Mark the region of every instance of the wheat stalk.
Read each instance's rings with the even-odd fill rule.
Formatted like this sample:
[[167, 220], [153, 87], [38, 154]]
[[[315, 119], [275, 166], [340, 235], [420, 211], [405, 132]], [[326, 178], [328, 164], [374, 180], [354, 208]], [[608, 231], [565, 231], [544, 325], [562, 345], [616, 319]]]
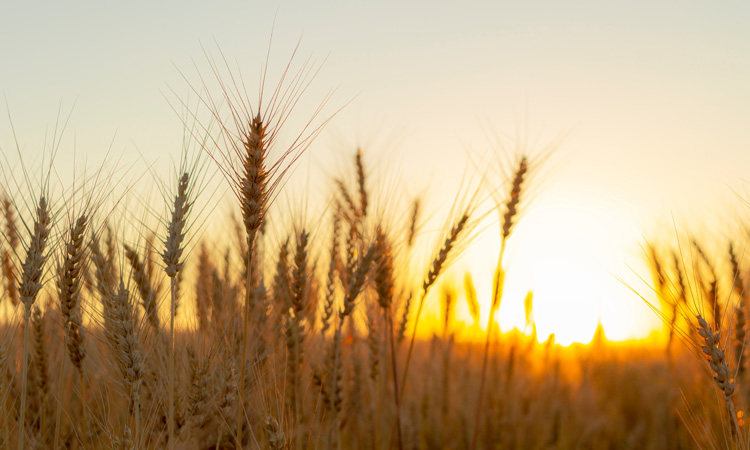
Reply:
[[471, 274], [467, 272], [464, 277], [464, 288], [466, 299], [470, 314], [473, 320], [475, 325], [479, 325], [480, 315], [480, 307], [477, 298], [476, 288], [475, 288]]
[[[434, 258], [422, 285], [422, 289], [414, 321], [414, 325], [411, 337], [400, 385], [401, 391], [397, 405], [397, 409], [392, 430], [398, 431], [400, 424], [400, 410], [411, 360], [421, 313], [423, 308], [425, 299], [430, 289], [442, 273], [447, 263], [452, 251], [457, 245], [468, 225], [468, 221], [470, 216], [468, 209], [451, 228], [438, 253]], [[408, 304], [407, 302], [401, 326], [405, 328], [408, 311]], [[402, 446], [402, 440], [398, 443]]]
[[467, 226], [469, 218], [469, 214], [467, 210], [451, 228], [443, 243], [443, 245], [433, 260], [429, 270], [422, 284], [422, 289], [414, 321], [414, 325], [403, 373], [401, 379], [401, 384], [402, 388], [405, 386], [419, 323], [419, 319], [423, 308], [425, 299], [429, 291], [441, 274], [453, 248], [457, 245], [459, 239]]
[[242, 212], [243, 220], [247, 236], [247, 252], [244, 315], [242, 325], [242, 344], [240, 358], [240, 383], [239, 404], [236, 421], [237, 431], [237, 448], [242, 447], [242, 430], [245, 400], [245, 366], [247, 347], [247, 331], [252, 299], [252, 292], [254, 285], [252, 265], [253, 248], [257, 234], [262, 225], [268, 201], [268, 172], [266, 166], [266, 159], [268, 150], [267, 135], [267, 126], [259, 112], [250, 122], [243, 138], [243, 146], [245, 151], [242, 162], [243, 174], [239, 181], [239, 195]]
[[339, 443], [339, 429], [338, 424], [342, 403], [342, 388], [341, 384], [342, 376], [341, 350], [342, 330], [345, 321], [352, 313], [356, 304], [356, 299], [360, 294], [373, 261], [376, 255], [376, 247], [373, 243], [361, 258], [357, 267], [353, 270], [345, 290], [343, 307], [338, 313], [338, 321], [331, 344], [327, 359], [329, 368], [331, 388], [330, 394], [332, 398], [333, 410], [331, 421], [333, 425], [333, 443]]
[[495, 313], [499, 307], [501, 302], [504, 283], [505, 271], [503, 267], [503, 259], [508, 239], [516, 222], [522, 191], [528, 170], [528, 160], [526, 156], [522, 156], [514, 174], [509, 197], [506, 202], [501, 225], [501, 245], [494, 277], [492, 300], [487, 327], [477, 405], [471, 449], [475, 449], [477, 444], [484, 392], [488, 357], [492, 331], [495, 320]]
[[43, 316], [39, 307], [35, 305], [33, 309], [32, 323], [34, 334], [34, 363], [36, 367], [36, 387], [38, 391], [40, 400], [40, 435], [43, 440], [46, 435], [47, 401], [49, 390], [49, 381], [48, 358], [45, 325], [45, 317]]
[[394, 278], [393, 257], [390, 244], [381, 227], [377, 232], [376, 240], [377, 262], [374, 279], [375, 283], [376, 292], [378, 296], [378, 303], [382, 310], [388, 338], [390, 345], [391, 365], [394, 388], [394, 403], [396, 407], [396, 427], [399, 449], [403, 448], [403, 437], [400, 414], [400, 393], [398, 381], [398, 373], [392, 313], [394, 286]]
[[168, 444], [170, 450], [175, 449], [175, 436], [174, 432], [175, 418], [175, 401], [174, 397], [175, 383], [175, 332], [174, 325], [177, 303], [177, 287], [178, 275], [181, 271], [183, 264], [181, 258], [184, 251], [183, 244], [185, 237], [186, 218], [191, 206], [188, 200], [189, 175], [186, 171], [179, 180], [177, 193], [174, 200], [171, 220], [168, 226], [162, 255], [162, 259], [165, 265], [165, 271], [170, 280], [170, 292], [171, 296], [170, 313], [170, 340], [168, 374], [169, 391], [168, 398]]
[[359, 211], [362, 218], [366, 217], [367, 213], [368, 201], [368, 196], [366, 187], [365, 182], [365, 173], [363, 159], [363, 151], [359, 148], [356, 154], [356, 162], [358, 185], [360, 200], [360, 206]]
[[407, 245], [410, 249], [414, 244], [417, 232], [418, 219], [420, 210], [420, 202], [419, 198], [416, 198], [413, 203], [410, 218], [408, 231], [407, 236]]
[[330, 254], [329, 268], [327, 273], [325, 293], [324, 312], [322, 319], [321, 334], [324, 334], [330, 327], [333, 316], [335, 296], [337, 269], [339, 254], [340, 219], [339, 214], [334, 214], [333, 221], [332, 238]]
[[743, 358], [745, 350], [746, 328], [746, 321], [747, 295], [741, 273], [739, 262], [732, 243], [730, 241], [728, 250], [732, 273], [733, 287], [738, 296], [739, 300], [735, 307], [735, 319], [734, 323], [735, 337], [735, 364], [739, 378], [745, 373], [745, 362]]
[[198, 329], [202, 332], [207, 332], [209, 324], [209, 313], [212, 307], [212, 291], [211, 293], [212, 274], [215, 269], [212, 262], [207, 246], [205, 242], [201, 242], [198, 257], [198, 275], [195, 284], [195, 292], [196, 296], [195, 313], [197, 317]]
[[116, 290], [111, 291], [111, 296], [108, 300], [111, 306], [112, 313], [112, 339], [108, 340], [111, 352], [118, 366], [123, 380], [127, 388], [129, 411], [132, 417], [132, 426], [135, 431], [135, 441], [140, 443], [140, 420], [141, 402], [140, 389], [144, 375], [145, 365], [143, 352], [130, 299], [130, 293], [121, 280]]
[[401, 318], [397, 335], [397, 344], [400, 345], [406, 338], [406, 334], [408, 326], [408, 319], [410, 311], [412, 298], [413, 298], [413, 293], [410, 291], [408, 295], [407, 295], [402, 308]]
[[81, 439], [85, 447], [87, 440], [87, 421], [85, 387], [83, 364], [86, 353], [84, 345], [84, 332], [80, 302], [82, 279], [82, 271], [86, 269], [84, 259], [86, 246], [83, 241], [88, 223], [88, 219], [85, 214], [80, 216], [70, 227], [66, 236], [64, 253], [58, 269], [57, 285], [66, 344], [70, 359], [79, 374], [81, 402]]
[[[698, 324], [697, 329], [699, 335], [703, 340], [705, 345], [701, 346], [702, 351], [706, 355], [709, 366], [714, 375], [714, 379], [717, 386], [723, 395], [725, 403], [730, 419], [731, 426], [735, 429], [740, 429], [737, 419], [737, 415], [732, 397], [735, 390], [735, 384], [725, 356], [725, 352], [720, 347], [721, 343], [720, 330], [715, 331], [701, 315], [697, 315], [697, 320]], [[742, 441], [742, 434], [738, 433], [737, 438]], [[744, 443], [741, 442], [739, 448], [745, 448]]]
[[277, 421], [272, 417], [268, 416], [264, 422], [263, 427], [265, 431], [268, 436], [268, 450], [283, 450], [286, 446], [286, 440], [284, 434], [279, 425]]
[[[291, 290], [292, 307], [289, 311], [290, 315], [287, 322], [286, 333], [288, 355], [287, 362], [287, 373], [289, 377], [289, 400], [296, 422], [300, 423], [302, 419], [301, 410], [301, 376], [303, 353], [303, 347], [305, 332], [303, 320], [303, 316], [306, 305], [306, 299], [308, 283], [308, 233], [304, 230], [298, 235], [294, 260], [294, 267], [292, 271]], [[301, 438], [296, 438], [299, 448], [301, 445]]]
[[20, 285], [18, 289], [21, 301], [24, 305], [24, 338], [23, 345], [21, 402], [19, 414], [19, 431], [18, 446], [19, 450], [24, 450], [24, 427], [27, 391], [27, 380], [29, 344], [29, 324], [32, 307], [42, 286], [42, 277], [47, 256], [45, 250], [49, 234], [50, 220], [49, 211], [45, 197], [41, 196], [39, 202], [33, 230], [25, 259], [22, 265], [20, 280]]
[[717, 274], [714, 266], [703, 249], [695, 239], [691, 242], [696, 250], [700, 259], [705, 265], [709, 271], [711, 277], [707, 284], [704, 284], [699, 275], [698, 283], [703, 287], [704, 294], [712, 309], [714, 321], [714, 327], [720, 330], [720, 326], [723, 321], [723, 314], [722, 307], [719, 301], [718, 282]]
[[342, 198], [346, 207], [341, 209], [342, 213], [347, 221], [351, 223], [358, 223], [361, 218], [361, 211], [356, 205], [351, 195], [342, 180], [338, 179], [335, 182], [339, 189]]

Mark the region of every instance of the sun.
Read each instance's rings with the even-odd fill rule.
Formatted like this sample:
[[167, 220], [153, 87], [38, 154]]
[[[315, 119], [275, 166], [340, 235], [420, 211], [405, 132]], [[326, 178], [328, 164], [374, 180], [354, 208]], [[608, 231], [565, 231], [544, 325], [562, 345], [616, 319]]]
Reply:
[[[496, 319], [502, 332], [517, 329], [529, 333], [525, 318], [524, 299], [529, 291], [533, 291], [533, 304], [532, 315], [540, 342], [545, 340], [554, 333], [556, 342], [562, 345], [590, 342], [599, 323], [603, 325], [606, 338], [619, 341], [646, 337], [661, 325], [644, 303], [621, 282], [643, 263], [632, 246], [640, 237], [637, 224], [630, 218], [621, 216], [606, 202], [591, 201], [584, 203], [575, 199], [580, 197], [560, 192], [539, 196], [521, 218], [509, 241], [505, 260], [506, 278], [502, 301]], [[473, 245], [468, 269], [476, 274], [475, 281], [484, 280], [484, 286], [476, 286], [482, 308], [482, 329], [486, 328], [491, 292], [491, 270], [487, 269], [494, 266], [495, 248], [499, 247], [499, 239], [490, 232]]]

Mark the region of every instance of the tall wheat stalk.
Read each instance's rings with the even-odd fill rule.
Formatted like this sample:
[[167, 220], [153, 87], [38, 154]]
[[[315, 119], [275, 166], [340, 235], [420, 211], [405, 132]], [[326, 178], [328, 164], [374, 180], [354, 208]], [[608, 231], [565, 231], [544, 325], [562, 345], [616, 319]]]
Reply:
[[476, 413], [471, 448], [475, 449], [477, 445], [483, 400], [489, 350], [493, 325], [495, 321], [495, 312], [499, 308], [502, 296], [505, 274], [503, 267], [503, 259], [507, 243], [512, 231], [518, 211], [522, 189], [528, 170], [528, 159], [523, 155], [515, 172], [511, 188], [510, 196], [505, 205], [501, 227], [501, 245], [494, 277], [493, 288], [493, 294], [486, 335]]
[[77, 370], [80, 380], [81, 416], [81, 441], [85, 448], [87, 440], [87, 423], [85, 383], [83, 362], [86, 355], [84, 344], [84, 332], [80, 302], [81, 298], [82, 272], [85, 268], [85, 249], [84, 238], [89, 219], [84, 213], [70, 226], [63, 242], [64, 250], [58, 272], [57, 284], [66, 343], [70, 359]]
[[384, 232], [380, 228], [377, 233], [376, 245], [377, 257], [377, 264], [375, 270], [375, 285], [378, 298], [378, 303], [383, 313], [386, 336], [387, 334], [386, 348], [390, 345], [390, 350], [392, 374], [394, 386], [394, 403], [396, 407], [396, 424], [399, 449], [403, 449], [403, 440], [400, 415], [400, 395], [398, 379], [397, 361], [395, 351], [395, 343], [391, 310], [393, 302], [394, 283], [393, 264], [393, 258], [390, 245]]
[[334, 333], [329, 354], [328, 361], [331, 368], [331, 386], [330, 393], [333, 405], [332, 429], [333, 435], [333, 445], [340, 446], [339, 428], [338, 424], [342, 401], [341, 394], [342, 389], [341, 382], [341, 340], [342, 330], [347, 317], [351, 316], [356, 305], [356, 301], [362, 291], [375, 256], [376, 247], [373, 243], [361, 258], [357, 266], [350, 269], [351, 275], [345, 290], [343, 307], [338, 314], [338, 321]]
[[247, 333], [254, 285], [252, 265], [253, 249], [257, 234], [262, 224], [266, 207], [268, 174], [265, 162], [268, 150], [266, 140], [266, 127], [259, 112], [251, 122], [244, 140], [244, 145], [246, 153], [243, 163], [244, 173], [241, 183], [241, 205], [244, 224], [247, 236], [246, 271], [244, 313], [242, 325], [242, 339], [240, 359], [239, 405], [236, 419], [237, 441], [238, 449], [242, 446], [242, 430], [244, 418], [245, 392], [245, 379], [247, 351]]
[[45, 250], [50, 229], [50, 216], [45, 196], [41, 196], [39, 202], [33, 230], [25, 259], [22, 265], [20, 284], [18, 289], [21, 300], [24, 306], [24, 332], [22, 364], [21, 399], [19, 415], [18, 450], [24, 450], [25, 421], [26, 409], [28, 360], [29, 348], [29, 325], [32, 307], [42, 287], [42, 278], [47, 257]]
[[[403, 397], [411, 361], [420, 318], [426, 297], [430, 289], [435, 283], [444, 270], [450, 256], [469, 225], [470, 212], [468, 209], [454, 224], [445, 238], [442, 246], [433, 260], [429, 270], [423, 282], [417, 310], [414, 319], [414, 324], [400, 385], [401, 391], [396, 407], [396, 413], [391, 431], [391, 437], [395, 431], [397, 433], [400, 426], [401, 405], [403, 402]], [[402, 331], [405, 333], [410, 297], [405, 308], [402, 323]]]
[[[240, 203], [246, 235], [246, 262], [244, 310], [241, 331], [240, 365], [238, 406], [236, 414], [236, 447], [241, 448], [243, 444], [244, 411], [246, 400], [246, 356], [248, 344], [248, 327], [255, 283], [252, 276], [259, 271], [253, 269], [254, 247], [257, 235], [263, 224], [266, 210], [276, 190], [280, 186], [287, 171], [311, 144], [332, 117], [323, 120], [317, 125], [313, 125], [332, 94], [327, 95], [300, 132], [274, 162], [268, 162], [268, 152], [282, 127], [317, 73], [315, 65], [305, 63], [297, 72], [291, 72], [294, 53], [282, 73], [278, 84], [265, 99], [266, 71], [262, 74], [257, 102], [252, 106], [242, 75], [234, 72], [222, 54], [222, 64], [229, 74], [229, 80], [222, 80], [221, 69], [213, 58], [208, 57], [210, 68], [220, 87], [222, 102], [218, 102], [211, 95], [202, 77], [204, 92], [196, 91], [219, 125], [220, 137], [210, 139], [212, 145], [203, 145], [202, 149], [214, 160]], [[223, 106], [227, 106], [230, 116], [228, 120]], [[209, 127], [203, 127], [206, 132]]]
[[181, 258], [184, 251], [183, 244], [185, 234], [186, 217], [191, 206], [188, 200], [188, 191], [189, 175], [186, 171], [181, 177], [179, 181], [177, 193], [174, 200], [171, 221], [168, 226], [162, 257], [165, 266], [165, 270], [170, 280], [170, 344], [169, 348], [168, 385], [168, 441], [169, 449], [173, 450], [175, 446], [175, 435], [174, 431], [175, 419], [175, 333], [174, 326], [177, 302], [177, 287], [178, 277], [183, 265]]
[[430, 290], [444, 270], [447, 260], [467, 226], [469, 218], [469, 213], [467, 210], [452, 227], [445, 239], [440, 250], [433, 260], [429, 270], [423, 282], [421, 293], [416, 313], [414, 320], [414, 324], [404, 369], [401, 379], [401, 387], [405, 385], [415, 342], [419, 321], [426, 297]]
[[[732, 397], [735, 391], [735, 381], [729, 367], [725, 353], [721, 346], [720, 329], [714, 330], [702, 316], [698, 314], [697, 319], [697, 332], [702, 339], [705, 345], [701, 346], [702, 351], [705, 355], [717, 386], [723, 395], [731, 427], [734, 430], [741, 430], [738, 420], [737, 413]], [[737, 440], [737, 448], [746, 448], [744, 441], [744, 437], [742, 432], [732, 432], [732, 438]]]
[[[289, 315], [286, 330], [286, 341], [288, 353], [287, 362], [287, 372], [289, 379], [290, 409], [298, 428], [303, 418], [302, 409], [302, 399], [301, 376], [305, 330], [303, 319], [306, 302], [308, 278], [308, 233], [302, 230], [297, 238], [291, 282], [291, 293], [292, 307], [288, 311]], [[297, 448], [302, 448], [302, 439], [297, 435], [295, 441]]]

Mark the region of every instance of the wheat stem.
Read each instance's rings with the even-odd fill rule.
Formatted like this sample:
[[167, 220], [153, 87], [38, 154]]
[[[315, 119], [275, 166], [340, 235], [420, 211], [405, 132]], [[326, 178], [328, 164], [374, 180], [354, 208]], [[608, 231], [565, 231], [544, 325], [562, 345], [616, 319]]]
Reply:
[[28, 333], [30, 315], [31, 311], [27, 308], [24, 309], [24, 332], [23, 345], [22, 368], [22, 373], [21, 400], [19, 416], [19, 425], [18, 450], [24, 450], [25, 421], [25, 417], [27, 390], [28, 365], [29, 331]]
[[175, 445], [175, 436], [174, 432], [175, 418], [175, 332], [174, 325], [176, 301], [176, 285], [177, 281], [176, 277], [171, 277], [170, 282], [171, 299], [170, 312], [170, 337], [169, 360], [168, 399], [169, 403], [168, 422], [169, 449], [173, 450]]
[[245, 365], [247, 350], [247, 332], [250, 313], [252, 282], [252, 276], [253, 272], [251, 269], [254, 242], [256, 233], [252, 231], [248, 233], [246, 263], [247, 264], [245, 284], [246, 284], [245, 295], [245, 301], [242, 328], [242, 340], [240, 358], [239, 398], [239, 403], [236, 421], [237, 437], [237, 449], [242, 448], [242, 429], [244, 418], [245, 380], [245, 374], [246, 370]]

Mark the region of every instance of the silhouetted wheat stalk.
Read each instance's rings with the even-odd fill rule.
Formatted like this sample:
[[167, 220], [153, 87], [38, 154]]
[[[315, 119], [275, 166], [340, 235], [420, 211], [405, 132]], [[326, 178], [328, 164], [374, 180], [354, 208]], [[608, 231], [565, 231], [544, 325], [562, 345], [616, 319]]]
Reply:
[[492, 331], [495, 320], [495, 312], [499, 308], [502, 296], [505, 274], [503, 266], [503, 258], [507, 243], [516, 220], [522, 192], [527, 175], [529, 162], [527, 158], [523, 155], [514, 174], [509, 197], [504, 205], [505, 209], [502, 217], [501, 230], [501, 245], [494, 277], [492, 302], [488, 321], [479, 390], [471, 448], [475, 449], [477, 445], [483, 400], [488, 357]]

